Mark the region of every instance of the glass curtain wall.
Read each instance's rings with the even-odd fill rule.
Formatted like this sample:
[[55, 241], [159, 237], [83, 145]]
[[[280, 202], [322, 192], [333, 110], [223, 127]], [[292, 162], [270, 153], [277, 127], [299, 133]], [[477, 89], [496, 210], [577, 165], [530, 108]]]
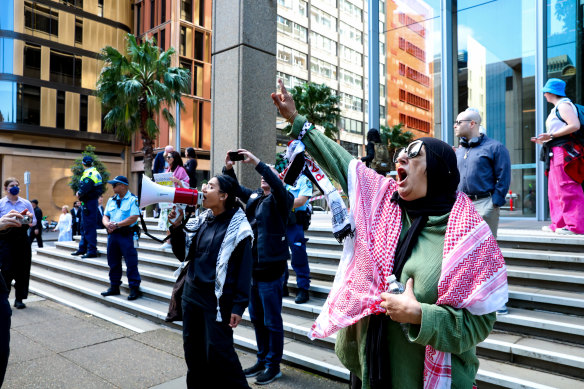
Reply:
[[[547, 49], [547, 78], [560, 78], [566, 82], [566, 95], [576, 103], [584, 104], [584, 80], [582, 66], [584, 59], [584, 21], [583, 17], [584, 9], [584, 2], [580, 0], [547, 0]], [[550, 103], [546, 113], [553, 107]]]
[[[482, 117], [482, 124], [486, 129], [487, 136], [496, 139], [506, 146], [510, 154], [512, 166], [511, 186], [506, 205], [502, 207], [501, 215], [519, 217], [525, 216], [534, 217], [536, 209], [536, 173], [535, 169], [536, 161], [535, 146], [529, 139], [536, 134], [535, 121], [535, 103], [536, 1], [530, 0], [497, 1], [477, 0], [457, 0], [456, 5], [454, 47], [457, 58], [454, 64], [457, 76], [453, 82], [455, 108], [454, 117], [460, 112], [470, 107], [478, 109]], [[449, 131], [452, 131], [452, 123], [448, 123]]]
[[380, 68], [383, 69], [381, 63], [386, 62], [382, 78], [382, 85], [384, 75], [386, 88], [379, 88], [385, 91], [385, 111], [379, 116], [386, 117], [388, 126], [403, 125], [405, 130], [410, 131], [417, 137], [430, 136], [440, 136], [441, 117], [440, 112], [441, 107], [440, 100], [441, 93], [440, 72], [441, 29], [440, 0], [386, 0], [380, 2], [380, 36], [380, 42], [384, 42], [382, 54], [386, 60], [380, 59]]

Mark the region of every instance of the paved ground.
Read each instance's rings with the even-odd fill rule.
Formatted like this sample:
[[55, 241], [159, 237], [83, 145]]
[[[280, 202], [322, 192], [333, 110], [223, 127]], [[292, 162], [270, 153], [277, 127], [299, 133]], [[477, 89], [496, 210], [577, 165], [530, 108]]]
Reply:
[[[13, 310], [11, 337], [11, 353], [3, 389], [45, 388], [135, 388], [184, 389], [186, 369], [182, 351], [182, 340], [180, 332], [160, 326], [155, 330], [139, 334], [111, 323], [54, 302], [30, 295], [25, 310]], [[307, 388], [322, 389], [346, 388], [346, 384], [325, 378], [282, 364], [283, 377], [267, 387], [275, 389]], [[243, 367], [251, 366], [256, 360], [253, 354], [238, 351]], [[250, 387], [260, 388], [250, 379]]]

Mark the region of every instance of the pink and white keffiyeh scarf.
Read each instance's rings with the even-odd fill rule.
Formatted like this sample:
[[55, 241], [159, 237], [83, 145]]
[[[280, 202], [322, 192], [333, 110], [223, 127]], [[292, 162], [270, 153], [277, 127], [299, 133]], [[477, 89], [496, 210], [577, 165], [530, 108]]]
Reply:
[[[351, 207], [351, 220], [355, 228], [354, 237], [347, 237], [340, 262], [331, 291], [321, 312], [308, 335], [312, 338], [325, 338], [369, 315], [386, 312], [380, 305], [381, 301], [380, 294], [388, 289], [385, 281], [393, 270], [394, 256], [401, 230], [401, 210], [398, 204], [390, 201], [392, 194], [398, 188], [395, 180], [383, 177], [365, 166], [362, 162], [355, 160], [349, 164], [348, 184]], [[502, 254], [488, 226], [480, 216], [466, 195], [459, 192], [447, 223], [443, 254], [442, 271], [438, 285], [438, 296], [437, 305], [447, 305], [457, 308], [465, 308], [475, 315], [483, 315], [494, 311], [506, 304], [508, 296], [506, 268]], [[434, 349], [428, 345], [426, 351], [424, 373], [424, 388], [435, 388], [450, 387], [451, 375], [451, 355]]]

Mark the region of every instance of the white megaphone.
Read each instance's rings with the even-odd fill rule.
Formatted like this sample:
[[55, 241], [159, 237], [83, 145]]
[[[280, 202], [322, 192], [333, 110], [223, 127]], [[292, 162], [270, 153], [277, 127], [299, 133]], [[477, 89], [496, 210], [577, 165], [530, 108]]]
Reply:
[[163, 186], [155, 183], [148, 176], [143, 176], [141, 188], [140, 207], [141, 208], [158, 203], [170, 203], [192, 205], [202, 205], [203, 199], [203, 193], [194, 189], [178, 188]]

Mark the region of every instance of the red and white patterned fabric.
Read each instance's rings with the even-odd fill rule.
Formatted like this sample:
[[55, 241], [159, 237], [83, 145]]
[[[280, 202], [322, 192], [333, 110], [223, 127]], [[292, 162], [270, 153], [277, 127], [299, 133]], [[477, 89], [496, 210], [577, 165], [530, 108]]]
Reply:
[[[355, 160], [349, 164], [348, 180], [349, 196], [351, 207], [351, 221], [355, 228], [354, 238], [346, 238], [342, 256], [332, 289], [320, 314], [309, 333], [310, 338], [325, 338], [369, 315], [384, 313], [384, 309], [380, 307], [381, 300], [380, 295], [387, 290], [386, 278], [392, 273], [395, 253], [402, 226], [401, 219], [401, 210], [397, 203], [389, 201], [397, 186], [395, 180], [383, 177], [365, 166], [362, 162]], [[508, 296], [506, 268], [502, 254], [488, 226], [476, 211], [469, 198], [464, 193], [459, 193], [448, 220], [444, 244], [442, 271], [439, 282], [437, 305], [447, 305], [457, 308], [465, 308], [475, 315], [481, 315], [493, 312], [506, 304]], [[424, 388], [435, 388], [450, 387], [451, 373], [450, 353], [440, 352], [426, 345], [424, 376]]]

